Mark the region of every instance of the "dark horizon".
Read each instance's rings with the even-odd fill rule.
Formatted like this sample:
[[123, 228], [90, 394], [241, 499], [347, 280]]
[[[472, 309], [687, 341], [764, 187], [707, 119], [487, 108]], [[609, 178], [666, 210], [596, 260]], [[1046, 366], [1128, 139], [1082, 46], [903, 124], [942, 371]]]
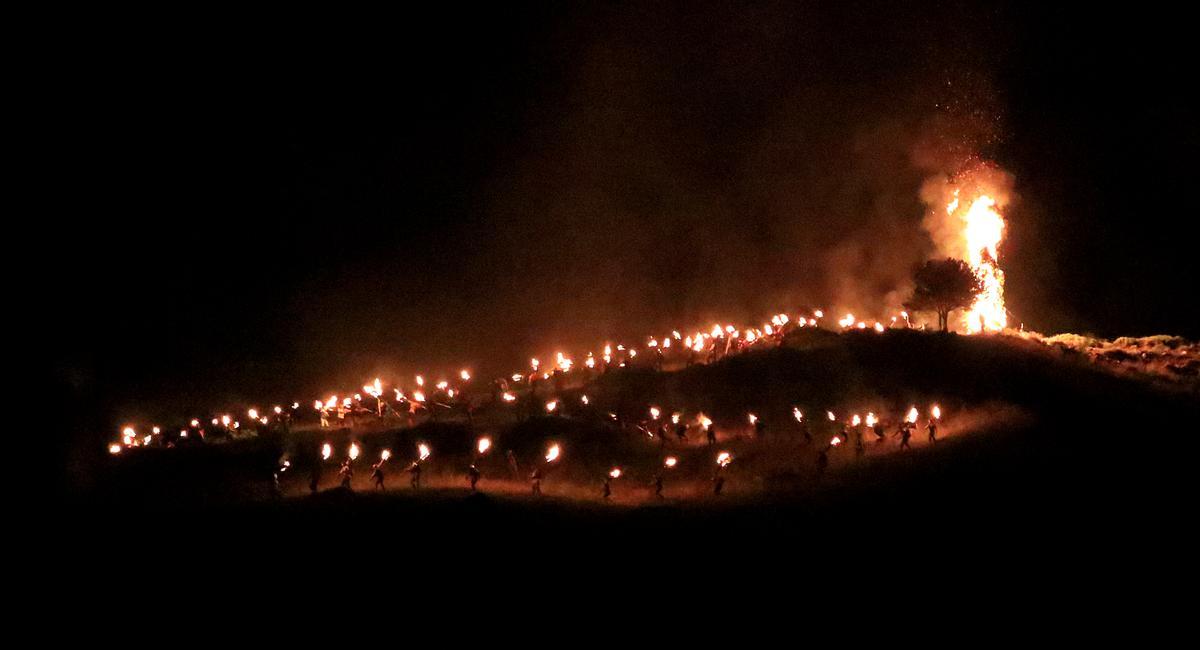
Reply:
[[300, 398], [390, 372], [476, 370], [500, 372], [557, 346], [578, 352], [596, 343], [715, 319], [762, 319], [774, 309], [851, 303], [877, 309], [931, 251], [918, 192], [924, 179], [973, 153], [1012, 173], [1017, 194], [1002, 252], [1009, 307], [1031, 330], [1105, 335], [1200, 334], [1195, 304], [1195, 207], [1187, 199], [1197, 135], [1195, 104], [1185, 86], [1191, 60], [1184, 22], [1164, 12], [1142, 17], [985, 3], [937, 3], [916, 7], [854, 2], [823, 5], [616, 5], [584, 3], [431, 10], [373, 26], [291, 31], [291, 25], [197, 23], [152, 35], [116, 27], [72, 59], [64, 82], [74, 99], [55, 113], [78, 135], [46, 147], [82, 179], [67, 192], [76, 224], [49, 238], [62, 252], [74, 297], [48, 296], [44, 312], [59, 352], [56, 369], [87, 405], [86, 426], [103, 426], [106, 418], [167, 414], [261, 396]]

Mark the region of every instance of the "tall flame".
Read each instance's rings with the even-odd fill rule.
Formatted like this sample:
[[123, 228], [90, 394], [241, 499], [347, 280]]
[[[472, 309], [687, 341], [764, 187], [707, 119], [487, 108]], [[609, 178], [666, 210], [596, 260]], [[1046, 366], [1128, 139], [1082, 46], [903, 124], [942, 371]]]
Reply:
[[[997, 202], [991, 196], [984, 194], [975, 199], [962, 217], [966, 244], [966, 260], [983, 283], [983, 292], [977, 296], [971, 307], [964, 316], [964, 327], [968, 333], [1002, 330], [1008, 323], [1003, 298], [1004, 275], [998, 264], [998, 247], [1003, 237], [1005, 222], [995, 208]], [[951, 214], [958, 207], [957, 195], [948, 208]]]
[[987, 161], [976, 161], [953, 175], [939, 175], [928, 179], [922, 189], [922, 199], [929, 206], [924, 225], [935, 243], [939, 255], [962, 259], [969, 265], [983, 284], [983, 291], [963, 314], [961, 327], [967, 333], [1003, 330], [1008, 324], [1003, 294], [1004, 274], [999, 267], [998, 259], [999, 248], [1005, 235], [1006, 223], [1000, 211], [1013, 200], [1013, 177]]

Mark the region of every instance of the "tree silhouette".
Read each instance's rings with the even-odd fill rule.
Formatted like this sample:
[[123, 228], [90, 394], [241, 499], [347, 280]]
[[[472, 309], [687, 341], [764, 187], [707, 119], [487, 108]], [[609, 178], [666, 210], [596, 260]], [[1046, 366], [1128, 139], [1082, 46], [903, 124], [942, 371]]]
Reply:
[[969, 307], [983, 290], [982, 282], [965, 261], [953, 258], [947, 258], [943, 260], [929, 260], [915, 270], [913, 278], [915, 286], [912, 297], [905, 303], [905, 307], [911, 311], [932, 311], [937, 313], [940, 331], [946, 331], [948, 327], [948, 317], [951, 311]]

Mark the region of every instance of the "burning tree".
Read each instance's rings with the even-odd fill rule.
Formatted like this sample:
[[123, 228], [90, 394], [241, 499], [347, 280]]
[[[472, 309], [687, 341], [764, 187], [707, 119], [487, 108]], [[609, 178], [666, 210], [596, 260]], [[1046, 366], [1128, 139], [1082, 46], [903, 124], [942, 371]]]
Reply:
[[947, 258], [943, 260], [928, 260], [913, 273], [915, 287], [912, 297], [905, 303], [905, 307], [912, 311], [932, 311], [937, 313], [940, 331], [947, 331], [950, 311], [972, 307], [976, 299], [984, 290], [984, 284], [969, 264], [961, 259]]

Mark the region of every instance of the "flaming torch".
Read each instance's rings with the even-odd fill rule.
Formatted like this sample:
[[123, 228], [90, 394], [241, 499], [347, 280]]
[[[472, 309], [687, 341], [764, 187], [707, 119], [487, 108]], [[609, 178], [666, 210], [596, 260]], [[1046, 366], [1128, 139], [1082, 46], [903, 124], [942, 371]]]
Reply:
[[482, 437], [478, 439], [476, 447], [477, 453], [481, 455], [486, 453], [491, 447], [492, 443], [490, 438], [486, 437]]
[[673, 456], [669, 456], [664, 459], [664, 467], [669, 468], [667, 469], [674, 468], [677, 464], [677, 458]]
[[940, 420], [942, 414], [941, 410], [939, 406], [935, 404], [932, 406], [931, 413], [934, 420]]
[[905, 421], [909, 423], [916, 423], [918, 418], [918, 409], [914, 406], [911, 407], [906, 416]]
[[360, 453], [360, 446], [356, 443], [352, 443], [349, 448], [348, 453], [349, 457], [352, 461], [357, 459]]
[[557, 460], [560, 456], [561, 450], [559, 444], [552, 444], [548, 449], [545, 455], [545, 460], [547, 463], [551, 463]]
[[418, 443], [418, 461], [424, 461], [431, 455], [431, 451], [429, 446], [425, 443]]
[[716, 459], [716, 463], [720, 468], [724, 468], [729, 465], [733, 458], [729, 451], [722, 451], [717, 454]]
[[327, 460], [331, 457], [332, 453], [332, 445], [327, 442], [322, 445], [321, 454], [323, 460]]
[[615, 479], [620, 477], [623, 471], [619, 467], [615, 467], [610, 470], [609, 474], [608, 474], [610, 478]]

